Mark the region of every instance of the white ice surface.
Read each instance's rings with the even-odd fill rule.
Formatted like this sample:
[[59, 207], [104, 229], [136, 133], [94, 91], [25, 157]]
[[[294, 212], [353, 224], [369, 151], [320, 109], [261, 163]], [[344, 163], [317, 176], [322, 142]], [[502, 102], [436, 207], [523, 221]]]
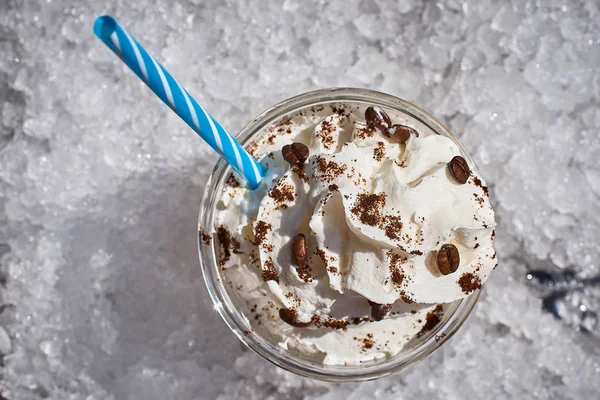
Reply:
[[[136, 1], [0, 0], [0, 277], [0, 349], [4, 366], [0, 371], [0, 391], [8, 400], [127, 399], [467, 399], [591, 399], [600, 397], [600, 244], [600, 14], [597, 1], [424, 1], [410, 0], [314, 1]], [[242, 347], [214, 311], [204, 287], [196, 255], [196, 216], [205, 181], [217, 157], [92, 35], [93, 19], [106, 12], [114, 15], [162, 62], [217, 119], [233, 132], [270, 105], [304, 91], [333, 86], [358, 86], [382, 90], [414, 102], [445, 122], [471, 153], [490, 187], [499, 224], [496, 237], [500, 265], [489, 280], [476, 311], [455, 337], [421, 364], [401, 374], [373, 382], [341, 385], [310, 381], [279, 370]]]

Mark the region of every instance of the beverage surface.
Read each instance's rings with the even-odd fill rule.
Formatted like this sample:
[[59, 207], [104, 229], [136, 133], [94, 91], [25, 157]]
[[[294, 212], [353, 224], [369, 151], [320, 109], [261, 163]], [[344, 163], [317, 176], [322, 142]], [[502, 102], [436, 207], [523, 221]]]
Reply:
[[228, 179], [219, 203], [214, 232], [201, 232], [206, 243], [215, 237], [223, 279], [234, 302], [258, 335], [302, 358], [329, 365], [355, 365], [396, 355], [406, 346], [411, 346], [441, 321], [451, 304], [480, 288], [497, 264], [493, 243], [495, 222], [485, 182], [461, 155], [459, 148], [451, 139], [436, 134], [418, 121], [374, 107], [357, 104], [332, 104], [300, 110], [268, 128], [248, 147], [268, 170], [262, 186], [254, 192], [246, 188], [232, 175]]

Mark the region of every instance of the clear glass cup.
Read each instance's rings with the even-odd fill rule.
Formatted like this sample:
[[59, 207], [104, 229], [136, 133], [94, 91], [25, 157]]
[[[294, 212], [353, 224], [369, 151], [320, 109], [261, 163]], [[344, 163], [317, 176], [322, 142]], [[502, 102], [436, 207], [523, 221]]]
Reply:
[[[455, 333], [465, 321], [474, 307], [479, 297], [480, 291], [475, 292], [463, 299], [455, 302], [447, 309], [442, 320], [435, 328], [424, 335], [412, 346], [407, 346], [396, 356], [356, 366], [329, 366], [308, 361], [291, 354], [269, 342], [253, 331], [251, 326], [236, 307], [221, 279], [221, 273], [217, 261], [217, 246], [215, 239], [208, 245], [198, 238], [199, 256], [204, 278], [215, 308], [232, 331], [243, 343], [267, 360], [286, 370], [308, 377], [335, 382], [361, 381], [379, 378], [402, 370], [422, 360], [437, 349]], [[457, 140], [447, 128], [427, 113], [410, 103], [394, 96], [370, 90], [349, 88], [337, 88], [313, 91], [286, 100], [266, 110], [240, 131], [236, 138], [244, 145], [250, 143], [256, 135], [261, 133], [264, 129], [298, 110], [329, 103], [348, 102], [369, 105], [378, 105], [386, 109], [391, 109], [398, 113], [416, 121], [426, 129], [449, 138], [457, 144], [462, 154], [476, 170], [475, 164]], [[214, 222], [216, 214], [216, 205], [222, 193], [226, 179], [233, 170], [221, 158], [216, 165], [207, 183], [199, 214], [199, 231], [210, 232], [214, 230]]]

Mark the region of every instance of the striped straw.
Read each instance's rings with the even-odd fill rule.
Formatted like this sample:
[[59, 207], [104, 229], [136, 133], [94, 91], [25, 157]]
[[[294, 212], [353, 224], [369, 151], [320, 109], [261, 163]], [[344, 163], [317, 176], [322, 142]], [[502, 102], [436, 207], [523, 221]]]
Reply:
[[263, 175], [263, 170], [261, 166], [213, 117], [209, 115], [179, 83], [124, 29], [123, 29], [112, 16], [100, 16], [94, 23], [94, 34], [107, 45], [149, 88], [234, 168], [241, 176], [245, 178], [251, 188], [258, 187]]

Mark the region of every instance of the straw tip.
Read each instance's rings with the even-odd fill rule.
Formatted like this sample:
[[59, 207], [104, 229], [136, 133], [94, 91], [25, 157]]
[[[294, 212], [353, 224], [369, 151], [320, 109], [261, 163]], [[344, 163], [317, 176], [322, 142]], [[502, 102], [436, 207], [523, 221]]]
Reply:
[[105, 39], [110, 37], [115, 30], [117, 25], [116, 20], [112, 16], [108, 15], [99, 16], [95, 21], [93, 29], [96, 36], [100, 39]]

